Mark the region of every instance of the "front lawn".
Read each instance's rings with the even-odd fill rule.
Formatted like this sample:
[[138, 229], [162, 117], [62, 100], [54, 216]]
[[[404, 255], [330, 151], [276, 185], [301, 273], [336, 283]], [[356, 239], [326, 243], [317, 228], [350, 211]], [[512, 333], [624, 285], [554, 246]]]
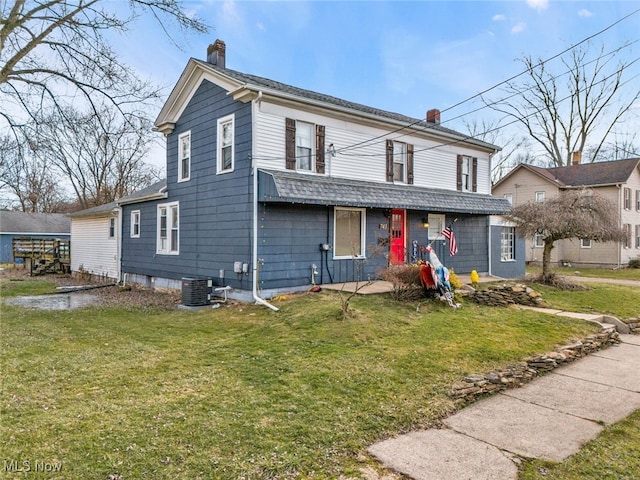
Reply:
[[[596, 327], [586, 323], [532, 312], [467, 305], [457, 312], [441, 304], [397, 305], [386, 295], [357, 296], [353, 301], [354, 318], [341, 321], [339, 296], [331, 291], [293, 297], [279, 302], [280, 312], [245, 304], [190, 312], [155, 308], [97, 307], [73, 311], [37, 311], [2, 305], [2, 383], [0, 398], [2, 458], [62, 465], [62, 473], [47, 478], [151, 478], [158, 479], [315, 478], [358, 477], [363, 465], [376, 465], [366, 454], [367, 446], [390, 435], [433, 425], [454, 407], [446, 393], [450, 384], [469, 373], [483, 373], [596, 331]], [[15, 288], [26, 294], [30, 284], [40, 293], [41, 282], [2, 283], [4, 297]]]
[[[580, 276], [600, 278], [607, 278], [625, 280], [631, 280], [640, 281], [640, 269], [636, 268], [623, 268], [617, 269], [595, 268], [566, 267], [552, 266], [551, 271], [557, 274], [567, 276]], [[542, 268], [535, 266], [527, 266], [526, 270], [527, 274], [538, 275], [542, 272]]]

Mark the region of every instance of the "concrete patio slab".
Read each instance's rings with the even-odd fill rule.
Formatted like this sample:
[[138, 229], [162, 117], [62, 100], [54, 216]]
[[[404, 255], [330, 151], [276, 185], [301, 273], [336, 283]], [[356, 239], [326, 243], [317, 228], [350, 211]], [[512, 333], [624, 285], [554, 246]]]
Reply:
[[504, 453], [497, 448], [467, 436], [448, 430], [433, 430], [417, 431], [375, 444], [369, 448], [369, 453], [394, 470], [417, 480], [459, 480], [463, 479], [484, 480], [517, 480], [517, 468], [514, 462]]
[[558, 462], [579, 451], [585, 443], [599, 434], [603, 427], [593, 422], [504, 395], [498, 395], [473, 404], [443, 422], [454, 430], [521, 456]]
[[521, 388], [506, 390], [502, 394], [561, 412], [569, 414], [585, 419], [610, 424], [620, 421], [640, 407], [640, 393], [630, 392], [630, 391], [566, 376], [551, 373]]

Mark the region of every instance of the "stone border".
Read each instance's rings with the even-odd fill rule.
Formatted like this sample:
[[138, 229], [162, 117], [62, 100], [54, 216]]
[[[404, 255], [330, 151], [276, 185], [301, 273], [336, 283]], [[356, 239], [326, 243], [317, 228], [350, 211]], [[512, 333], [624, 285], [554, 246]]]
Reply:
[[544, 374], [564, 364], [571, 362], [608, 346], [620, 343], [620, 337], [614, 325], [603, 325], [601, 332], [586, 337], [580, 341], [558, 347], [555, 351], [536, 355], [514, 365], [510, 365], [505, 368], [495, 370], [483, 375], [470, 375], [452, 385], [448, 393], [458, 404], [471, 402], [482, 396], [511, 388], [521, 387], [536, 377]]

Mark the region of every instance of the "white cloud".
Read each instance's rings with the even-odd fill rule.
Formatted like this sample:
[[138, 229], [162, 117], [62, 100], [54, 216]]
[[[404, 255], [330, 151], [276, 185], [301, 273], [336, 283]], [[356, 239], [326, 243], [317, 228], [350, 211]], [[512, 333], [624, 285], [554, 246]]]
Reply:
[[586, 9], [582, 9], [578, 11], [578, 16], [583, 17], [589, 17], [593, 16], [593, 13], [590, 11]]
[[526, 29], [526, 23], [524, 22], [518, 22], [518, 23], [513, 26], [512, 25], [511, 32], [513, 34], [518, 34], [522, 32]]
[[497, 14], [492, 17], [493, 22], [494, 21], [504, 21], [506, 20], [506, 16], [502, 14]]
[[544, 10], [548, 7], [548, 0], [526, 0], [529, 7], [530, 7], [539, 11]]

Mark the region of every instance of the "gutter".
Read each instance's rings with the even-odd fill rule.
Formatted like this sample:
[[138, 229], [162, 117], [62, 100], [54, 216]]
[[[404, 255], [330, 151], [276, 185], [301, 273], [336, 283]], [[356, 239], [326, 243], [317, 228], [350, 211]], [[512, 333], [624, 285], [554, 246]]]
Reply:
[[[257, 291], [258, 273], [258, 212], [258, 175], [257, 162], [255, 152], [255, 141], [252, 141], [252, 159], [251, 157], [252, 167], [253, 183], [252, 228], [253, 232], [252, 237], [252, 261], [253, 265], [252, 269], [252, 296], [256, 303], [267, 307], [275, 311], [279, 311], [279, 309], [259, 296]], [[255, 132], [255, 116], [256, 101], [252, 102], [252, 132]]]

